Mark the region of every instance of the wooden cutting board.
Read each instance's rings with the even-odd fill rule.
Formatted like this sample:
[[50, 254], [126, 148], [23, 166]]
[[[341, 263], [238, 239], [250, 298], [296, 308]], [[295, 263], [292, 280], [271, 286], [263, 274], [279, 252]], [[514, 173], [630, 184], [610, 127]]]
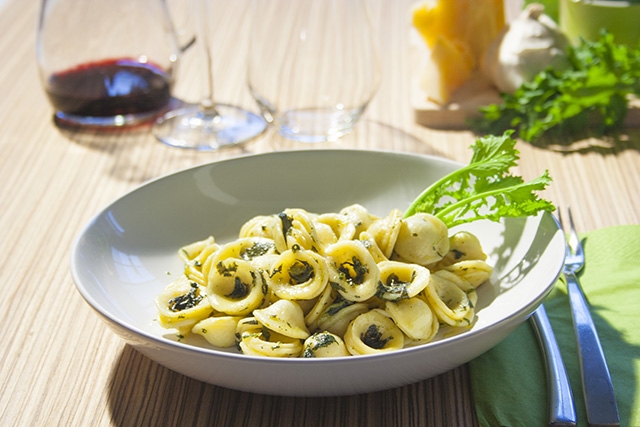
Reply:
[[414, 76], [412, 84], [412, 104], [416, 122], [428, 127], [443, 129], [462, 129], [467, 128], [466, 122], [468, 118], [479, 115], [478, 109], [482, 106], [502, 102], [499, 94], [480, 73], [476, 73], [466, 84], [453, 94], [451, 101], [446, 105], [441, 105], [427, 99], [427, 95], [420, 87], [419, 76]]
[[[499, 93], [479, 71], [474, 74], [470, 80], [453, 94], [452, 98], [446, 106], [428, 100], [427, 94], [420, 86], [419, 81], [428, 57], [428, 52], [424, 47], [419, 45], [416, 38], [412, 38], [412, 68], [413, 72], [411, 88], [411, 101], [416, 123], [435, 129], [468, 129], [467, 120], [472, 117], [479, 116], [479, 107], [502, 102]], [[630, 107], [625, 120], [625, 127], [640, 127], [640, 100], [634, 98], [630, 103]]]

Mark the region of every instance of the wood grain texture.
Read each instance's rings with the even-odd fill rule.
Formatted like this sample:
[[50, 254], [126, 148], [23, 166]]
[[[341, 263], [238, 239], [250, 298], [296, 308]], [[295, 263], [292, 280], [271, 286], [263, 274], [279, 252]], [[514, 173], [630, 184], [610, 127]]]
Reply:
[[[147, 426], [214, 425], [237, 426], [389, 426], [476, 425], [467, 367], [463, 366], [429, 380], [383, 392], [339, 398], [285, 398], [238, 392], [207, 384], [174, 373], [139, 354], [108, 329], [77, 292], [69, 274], [69, 254], [75, 238], [89, 220], [108, 203], [147, 180], [191, 166], [240, 155], [290, 149], [353, 148], [389, 150], [436, 155], [466, 163], [475, 136], [466, 130], [444, 131], [415, 124], [411, 101], [411, 67], [408, 30], [410, 1], [372, 0], [383, 73], [382, 85], [357, 130], [337, 142], [305, 146], [281, 138], [270, 131], [246, 145], [212, 154], [169, 148], [157, 142], [146, 129], [99, 134], [95, 132], [73, 132], [56, 128], [51, 119], [52, 111], [40, 85], [35, 58], [35, 35], [39, 2], [35, 0], [9, 0], [0, 13], [0, 58], [0, 254], [0, 312], [2, 316], [0, 363], [0, 424], [15, 426]], [[521, 144], [520, 173], [530, 179], [548, 168], [555, 181], [546, 195], [558, 204], [573, 206], [577, 226], [584, 231], [619, 224], [640, 222], [640, 133], [631, 129], [617, 140], [587, 139], [571, 144], [561, 141], [540, 145]], [[216, 95], [220, 101], [256, 110], [244, 78], [248, 0], [219, 3], [224, 24], [218, 27]], [[190, 67], [189, 51], [185, 56], [176, 91], [186, 96], [198, 88], [196, 69]]]

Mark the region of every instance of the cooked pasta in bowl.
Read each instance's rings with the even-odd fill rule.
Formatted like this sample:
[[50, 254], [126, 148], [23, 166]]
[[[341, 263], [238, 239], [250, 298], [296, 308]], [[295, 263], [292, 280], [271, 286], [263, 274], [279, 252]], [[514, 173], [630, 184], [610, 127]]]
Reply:
[[279, 213], [251, 218], [240, 229], [238, 239], [219, 245], [213, 236], [180, 248], [178, 254], [184, 262], [184, 274], [169, 284], [156, 298], [159, 325], [175, 331], [181, 340], [193, 333], [201, 336], [214, 347], [237, 347], [243, 354], [273, 357], [331, 357], [382, 353], [429, 342], [434, 339], [443, 324], [443, 335], [452, 335], [474, 324], [478, 287], [489, 280], [492, 271], [477, 237], [468, 231], [459, 231], [451, 235], [446, 225], [435, 216], [424, 213], [403, 218], [399, 210], [394, 209], [385, 217], [376, 217], [360, 205], [351, 205], [336, 213], [312, 214], [303, 209], [286, 209]]
[[403, 218], [401, 213], [426, 186], [462, 165], [442, 159], [412, 154], [353, 150], [304, 150], [245, 156], [191, 168], [148, 182], [111, 203], [86, 226], [76, 240], [71, 256], [71, 272], [79, 292], [116, 333], [146, 356], [182, 374], [217, 385], [251, 392], [297, 396], [346, 395], [395, 387], [429, 378], [465, 363], [494, 346], [527, 319], [553, 286], [562, 265], [564, 244], [556, 222], [548, 213], [522, 218], [507, 218], [497, 222], [484, 220], [448, 228], [426, 213]]

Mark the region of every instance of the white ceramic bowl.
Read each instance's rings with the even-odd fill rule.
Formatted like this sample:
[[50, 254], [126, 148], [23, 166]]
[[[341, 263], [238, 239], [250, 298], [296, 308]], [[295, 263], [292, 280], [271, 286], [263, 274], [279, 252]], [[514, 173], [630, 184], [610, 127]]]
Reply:
[[155, 320], [154, 297], [171, 281], [182, 273], [182, 265], [176, 253], [182, 245], [214, 235], [219, 242], [234, 240], [241, 225], [255, 215], [277, 213], [286, 208], [297, 207], [316, 213], [334, 212], [357, 202], [375, 214], [383, 217], [393, 208], [404, 210], [415, 197], [434, 180], [460, 167], [457, 163], [433, 157], [387, 152], [348, 150], [308, 150], [246, 156], [195, 167], [149, 182], [118, 199], [93, 218], [76, 240], [71, 256], [71, 273], [80, 293], [113, 330], [137, 350], [168, 368], [202, 381], [234, 389], [267, 394], [302, 396], [347, 395], [391, 388], [429, 378], [466, 363], [496, 345], [526, 319], [549, 292], [559, 273], [564, 255], [564, 240], [552, 215], [547, 214], [524, 219], [509, 219], [500, 223], [481, 221], [462, 226], [478, 236], [495, 269], [492, 279], [478, 289], [477, 322], [468, 331], [423, 345], [385, 354], [327, 359], [275, 359], [246, 356], [228, 349], [214, 349], [196, 338], [178, 342], [174, 333], [161, 328]]

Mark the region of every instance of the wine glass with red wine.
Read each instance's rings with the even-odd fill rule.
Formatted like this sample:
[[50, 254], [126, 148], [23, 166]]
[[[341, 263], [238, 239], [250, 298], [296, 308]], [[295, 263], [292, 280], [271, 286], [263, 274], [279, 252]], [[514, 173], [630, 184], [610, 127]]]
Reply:
[[111, 0], [107, 2], [91, 0], [42, 0], [38, 30], [36, 51], [41, 79], [46, 93], [55, 110], [54, 121], [62, 126], [98, 128], [102, 129], [135, 125], [152, 121], [169, 107], [174, 72], [180, 53], [180, 49], [165, 0]]
[[219, 104], [214, 101], [213, 86], [212, 29], [210, 25], [213, 11], [212, 0], [193, 0], [194, 14], [198, 22], [196, 35], [195, 48], [200, 50], [198, 54], [202, 64], [204, 76], [204, 93], [197, 105], [190, 105], [168, 112], [158, 119], [154, 125], [152, 130], [157, 139], [166, 144], [174, 147], [189, 148], [200, 150], [214, 150], [227, 146], [231, 146], [243, 143], [261, 134], [266, 129], [266, 123], [262, 117], [236, 106], [224, 104]]

